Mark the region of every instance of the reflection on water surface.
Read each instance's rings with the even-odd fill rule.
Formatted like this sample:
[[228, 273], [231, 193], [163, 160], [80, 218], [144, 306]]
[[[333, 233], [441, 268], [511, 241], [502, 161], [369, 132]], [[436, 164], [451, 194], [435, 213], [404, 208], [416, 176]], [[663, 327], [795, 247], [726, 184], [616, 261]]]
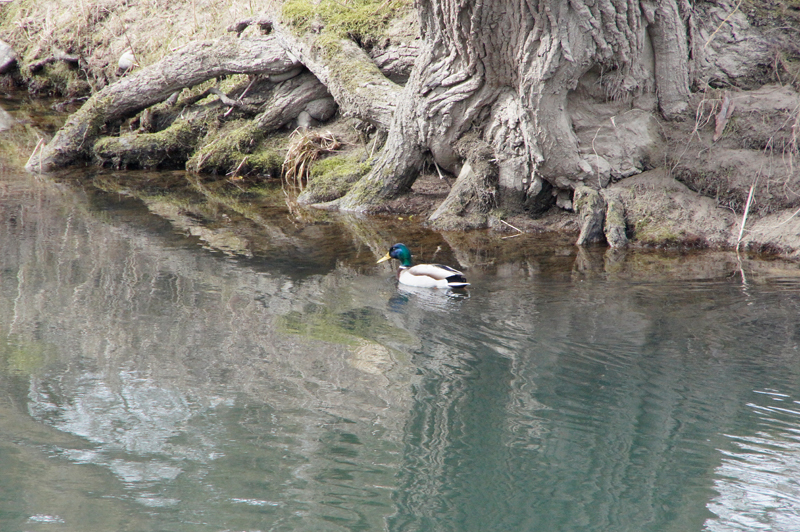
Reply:
[[[796, 265], [716, 253], [691, 255], [577, 250], [567, 242], [526, 236], [504, 241], [494, 234], [439, 235], [407, 220], [364, 220], [289, 211], [270, 189], [240, 193], [173, 174], [173, 193], [166, 197], [148, 173], [95, 174], [79, 169], [66, 181], [36, 178], [4, 166], [0, 175], [0, 530], [134, 531], [229, 530], [549, 531], [798, 530], [800, 374], [798, 359], [798, 278]], [[404, 239], [422, 258], [467, 267], [473, 286], [465, 294], [397, 287], [391, 268], [373, 264], [390, 244]]]

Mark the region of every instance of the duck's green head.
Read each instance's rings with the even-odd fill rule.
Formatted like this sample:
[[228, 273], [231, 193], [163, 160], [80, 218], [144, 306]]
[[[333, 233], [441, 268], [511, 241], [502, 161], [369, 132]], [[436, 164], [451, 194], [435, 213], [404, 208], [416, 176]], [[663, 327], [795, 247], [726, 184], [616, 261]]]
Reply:
[[410, 267], [412, 265], [411, 258], [411, 252], [403, 243], [397, 243], [391, 247], [385, 256], [377, 262], [380, 263], [392, 258], [400, 260], [402, 266]]

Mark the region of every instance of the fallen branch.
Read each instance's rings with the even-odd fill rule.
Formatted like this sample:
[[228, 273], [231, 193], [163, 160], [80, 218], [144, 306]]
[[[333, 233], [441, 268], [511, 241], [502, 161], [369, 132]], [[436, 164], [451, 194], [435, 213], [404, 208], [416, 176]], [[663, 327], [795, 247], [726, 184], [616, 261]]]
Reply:
[[29, 67], [31, 73], [35, 73], [43, 69], [46, 65], [61, 61], [69, 63], [78, 64], [80, 61], [80, 56], [69, 54], [61, 50], [55, 49], [53, 55], [44, 59], [31, 63]]
[[[519, 232], [519, 233], [523, 233], [524, 232], [520, 229], [516, 227], [501, 219], [499, 221], [509, 227]], [[516, 236], [518, 235], [513, 235]]]

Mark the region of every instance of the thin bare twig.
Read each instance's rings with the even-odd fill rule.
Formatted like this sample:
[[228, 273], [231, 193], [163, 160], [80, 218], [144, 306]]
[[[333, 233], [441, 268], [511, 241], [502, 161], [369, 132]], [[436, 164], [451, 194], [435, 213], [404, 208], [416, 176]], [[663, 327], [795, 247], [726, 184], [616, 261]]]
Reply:
[[440, 179], [444, 179], [443, 173], [441, 171], [434, 158], [433, 162], [438, 174]]
[[722, 21], [710, 36], [703, 46], [704, 50], [713, 39], [716, 34], [720, 31], [722, 27], [734, 13], [738, 10], [741, 5], [743, 0], [739, 0], [738, 4], [734, 8]]
[[715, 118], [716, 123], [715, 128], [715, 132], [712, 137], [712, 141], [715, 142], [719, 140], [735, 108], [735, 103], [731, 100], [730, 93], [726, 91], [724, 94], [722, 103], [720, 109]]
[[520, 229], [501, 219], [500, 218], [500, 222], [513, 229], [519, 232], [519, 233], [523, 233], [525, 232]]
[[755, 188], [758, 181], [758, 174], [755, 179], [750, 188], [744, 211], [741, 223], [739, 234], [737, 240], [736, 250], [738, 251], [743, 236], [744, 230], [748, 215], [754, 193]]
[[230, 171], [227, 175], [232, 179], [242, 179], [239, 175], [239, 173], [242, 168], [245, 164], [249, 156], [245, 156], [239, 164], [236, 169], [231, 172]]

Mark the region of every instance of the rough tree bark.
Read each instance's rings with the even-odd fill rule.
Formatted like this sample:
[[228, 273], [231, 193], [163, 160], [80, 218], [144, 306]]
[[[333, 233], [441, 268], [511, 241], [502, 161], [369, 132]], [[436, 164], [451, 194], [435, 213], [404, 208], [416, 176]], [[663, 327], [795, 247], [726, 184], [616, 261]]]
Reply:
[[472, 129], [492, 147], [501, 179], [504, 174], [522, 175], [523, 194], [531, 198], [542, 190], [543, 180], [562, 190], [570, 190], [583, 183], [596, 189], [608, 183], [608, 173], [600, 157], [581, 157], [567, 107], [567, 95], [590, 70], [598, 72], [608, 98], [622, 98], [655, 88], [663, 114], [670, 118], [684, 109], [689, 92], [688, 19], [690, 6], [686, 0], [604, 0], [589, 2], [582, 0], [499, 0], [487, 3], [476, 0], [418, 0], [422, 43], [415, 67], [392, 119], [387, 143], [371, 173], [354, 186], [339, 203], [340, 209], [366, 211], [410, 189], [428, 155], [441, 167], [457, 174], [463, 161], [453, 150], [459, 138]]
[[282, 22], [278, 13], [272, 13], [274, 35], [285, 49], [309, 69], [328, 89], [338, 104], [343, 115], [355, 117], [385, 129], [390, 127], [396, 104], [402, 89], [383, 74], [372, 59], [353, 41], [346, 39], [338, 39], [334, 42], [319, 43], [321, 39], [318, 34], [312, 32], [298, 37]]

